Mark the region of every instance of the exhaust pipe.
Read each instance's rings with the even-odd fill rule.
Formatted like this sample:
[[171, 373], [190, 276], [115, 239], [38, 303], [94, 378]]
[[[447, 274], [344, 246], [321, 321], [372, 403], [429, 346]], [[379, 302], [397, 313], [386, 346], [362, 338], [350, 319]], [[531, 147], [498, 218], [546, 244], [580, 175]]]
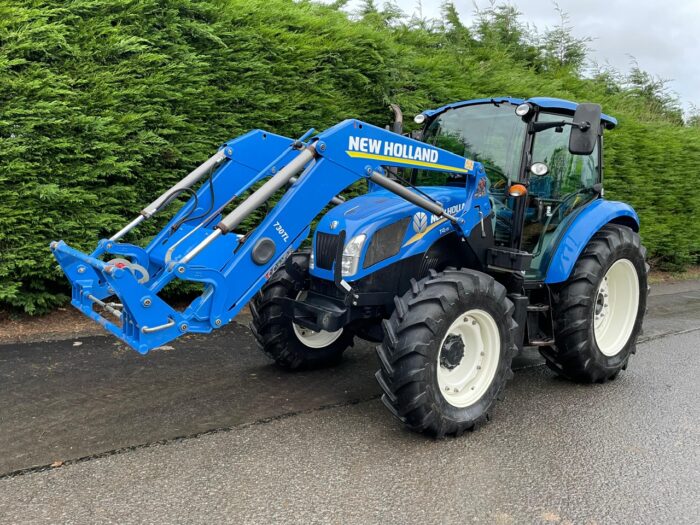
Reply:
[[402, 111], [398, 105], [391, 103], [390, 107], [394, 114], [394, 121], [392, 125], [392, 131], [400, 135], [403, 133], [403, 116]]

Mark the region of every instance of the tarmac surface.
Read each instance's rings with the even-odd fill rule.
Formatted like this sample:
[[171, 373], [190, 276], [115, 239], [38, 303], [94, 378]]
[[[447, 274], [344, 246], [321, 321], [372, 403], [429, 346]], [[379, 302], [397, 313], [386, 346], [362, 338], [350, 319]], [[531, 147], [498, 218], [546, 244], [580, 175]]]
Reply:
[[[687, 282], [653, 288], [641, 343], [626, 372], [605, 385], [577, 385], [556, 378], [531, 350], [518, 359], [516, 375], [489, 424], [460, 438], [436, 441], [405, 431], [380, 404], [373, 374], [377, 367], [372, 345], [359, 342], [340, 366], [329, 370], [289, 374], [275, 368], [256, 350], [248, 329], [237, 324], [209, 336], [186, 337], [143, 358], [110, 337], [0, 346], [0, 522], [142, 523], [222, 521], [240, 523], [298, 522], [347, 523], [700, 523], [700, 295], [700, 282]], [[52, 462], [64, 462], [62, 468], [48, 468]]]

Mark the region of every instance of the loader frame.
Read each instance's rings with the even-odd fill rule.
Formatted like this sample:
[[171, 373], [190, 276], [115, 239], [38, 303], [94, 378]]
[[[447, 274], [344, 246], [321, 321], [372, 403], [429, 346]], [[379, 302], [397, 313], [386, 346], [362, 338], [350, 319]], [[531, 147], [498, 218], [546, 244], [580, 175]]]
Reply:
[[[206, 333], [228, 324], [263, 285], [308, 236], [313, 219], [331, 202], [339, 202], [338, 194], [358, 180], [367, 179], [436, 215], [452, 222], [459, 233], [468, 237], [473, 227], [491, 213], [482, 206], [476, 214], [471, 205], [475, 181], [484, 174], [482, 165], [452, 153], [357, 120], [346, 120], [313, 137], [314, 129], [296, 140], [260, 130], [252, 131], [223, 145], [217, 153], [146, 207], [136, 218], [109, 239], [102, 239], [89, 256], [60, 241], [51, 243], [51, 250], [72, 284], [72, 304], [142, 354], [187, 333]], [[394, 167], [429, 169], [466, 175], [465, 206], [457, 215], [451, 215], [439, 204], [386, 177], [384, 169]], [[153, 216], [185, 191], [193, 195], [145, 248], [119, 241], [140, 224]], [[205, 291], [182, 311], [174, 309], [158, 294], [175, 279], [201, 283]], [[283, 196], [254, 229], [243, 234], [235, 232], [246, 219], [284, 188]], [[225, 216], [223, 211], [248, 191], [253, 192]], [[351, 294], [353, 287], [339, 277], [338, 284]], [[205, 178], [196, 191], [191, 189]], [[105, 260], [110, 255], [118, 258]]]

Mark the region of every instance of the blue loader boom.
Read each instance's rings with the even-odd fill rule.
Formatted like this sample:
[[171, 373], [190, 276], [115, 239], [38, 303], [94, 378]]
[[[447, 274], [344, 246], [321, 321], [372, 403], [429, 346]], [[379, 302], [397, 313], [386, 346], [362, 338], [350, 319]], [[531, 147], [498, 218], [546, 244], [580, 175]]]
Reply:
[[[217, 153], [146, 207], [134, 220], [109, 239], [102, 239], [90, 255], [79, 252], [62, 241], [51, 242], [50, 248], [72, 285], [72, 304], [142, 354], [187, 333], [207, 333], [228, 324], [309, 235], [311, 222], [329, 202], [342, 202], [336, 195], [358, 180], [366, 179], [468, 232], [479, 220], [479, 214], [466, 221], [469, 201], [457, 216], [450, 215], [440, 205], [403, 186], [385, 175], [384, 167], [410, 167], [466, 175], [473, 188], [483, 172], [482, 165], [455, 154], [356, 120], [346, 120], [311, 138], [313, 130], [296, 140], [259, 130], [252, 131], [223, 145]], [[193, 194], [159, 234], [144, 248], [120, 241], [130, 231], [157, 213], [185, 190]], [[183, 311], [176, 310], [157, 294], [174, 279], [202, 283], [205, 291]], [[242, 221], [263, 205], [279, 190], [286, 187], [284, 195], [258, 226], [246, 234], [236, 231]], [[225, 217], [222, 210], [257, 183], [268, 179]], [[195, 192], [190, 188], [208, 176]], [[486, 202], [481, 208], [481, 215], [490, 211]], [[466, 196], [474, 194], [467, 189]]]

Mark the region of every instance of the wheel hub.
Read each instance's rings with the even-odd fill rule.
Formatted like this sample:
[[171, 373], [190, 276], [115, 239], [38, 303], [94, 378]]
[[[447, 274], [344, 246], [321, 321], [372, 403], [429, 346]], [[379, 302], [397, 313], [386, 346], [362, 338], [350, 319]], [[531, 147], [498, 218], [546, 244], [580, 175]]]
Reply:
[[608, 281], [608, 277], [606, 276], [601, 283], [597, 295], [595, 305], [595, 326], [598, 330], [603, 325], [609, 313], [609, 305], [608, 298], [609, 294]]
[[443, 346], [440, 356], [440, 366], [448, 370], [452, 370], [460, 364], [464, 356], [465, 348], [464, 342], [461, 335], [449, 334]]
[[475, 309], [466, 312], [457, 318], [448, 329], [440, 348], [437, 373], [438, 384], [443, 398], [455, 407], [465, 407], [476, 403], [485, 393], [495, 377], [500, 357], [500, 336], [495, 320], [487, 311]]

